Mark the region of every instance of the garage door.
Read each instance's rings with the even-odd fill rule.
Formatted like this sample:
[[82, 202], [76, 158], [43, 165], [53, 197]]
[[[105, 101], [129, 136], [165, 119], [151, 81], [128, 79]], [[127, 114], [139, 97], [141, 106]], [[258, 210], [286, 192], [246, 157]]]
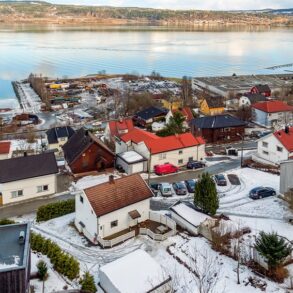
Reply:
[[143, 162], [139, 162], [141, 163], [133, 164], [132, 167], [132, 173], [142, 172], [143, 170]]

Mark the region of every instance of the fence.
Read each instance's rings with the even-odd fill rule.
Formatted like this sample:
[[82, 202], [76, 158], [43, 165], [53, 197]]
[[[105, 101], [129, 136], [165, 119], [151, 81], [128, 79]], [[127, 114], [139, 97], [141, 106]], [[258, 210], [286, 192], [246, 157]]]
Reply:
[[165, 225], [171, 229], [172, 230], [176, 230], [176, 222], [174, 221], [170, 218], [162, 214], [157, 213], [150, 211], [149, 214], [149, 219], [155, 222], [157, 222]]
[[135, 236], [135, 231], [132, 231], [117, 237], [111, 240], [105, 240], [100, 237], [97, 239], [100, 245], [104, 248], [112, 247], [117, 244], [125, 241]]

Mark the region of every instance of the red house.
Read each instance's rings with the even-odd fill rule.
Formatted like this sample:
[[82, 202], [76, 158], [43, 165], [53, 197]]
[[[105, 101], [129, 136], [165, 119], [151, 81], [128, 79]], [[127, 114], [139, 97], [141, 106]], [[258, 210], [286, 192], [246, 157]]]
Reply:
[[270, 97], [271, 95], [271, 91], [270, 87], [266, 84], [267, 85], [257, 85], [251, 88], [250, 93], [255, 94], [260, 94], [266, 97]]
[[114, 166], [114, 159], [115, 155], [105, 144], [91, 133], [81, 128], [71, 136], [67, 143], [63, 145], [64, 158], [67, 164], [71, 170], [74, 174], [82, 173], [94, 171], [102, 171], [106, 169]]

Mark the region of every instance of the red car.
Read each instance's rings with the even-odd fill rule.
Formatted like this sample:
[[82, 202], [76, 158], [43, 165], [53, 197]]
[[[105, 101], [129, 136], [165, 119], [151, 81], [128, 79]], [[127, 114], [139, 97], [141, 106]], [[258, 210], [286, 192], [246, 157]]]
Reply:
[[179, 168], [178, 167], [168, 163], [161, 165], [155, 165], [154, 168], [155, 174], [160, 175], [162, 175], [174, 173], [178, 172]]

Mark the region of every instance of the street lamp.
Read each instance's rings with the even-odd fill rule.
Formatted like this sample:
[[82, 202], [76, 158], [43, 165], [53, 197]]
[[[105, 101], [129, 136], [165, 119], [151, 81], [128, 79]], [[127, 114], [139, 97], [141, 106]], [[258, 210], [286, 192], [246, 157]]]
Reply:
[[243, 151], [244, 139], [244, 135], [239, 134], [241, 133], [236, 133], [237, 136], [241, 137], [242, 141], [241, 152], [241, 163], [240, 164], [242, 169], [243, 167]]

